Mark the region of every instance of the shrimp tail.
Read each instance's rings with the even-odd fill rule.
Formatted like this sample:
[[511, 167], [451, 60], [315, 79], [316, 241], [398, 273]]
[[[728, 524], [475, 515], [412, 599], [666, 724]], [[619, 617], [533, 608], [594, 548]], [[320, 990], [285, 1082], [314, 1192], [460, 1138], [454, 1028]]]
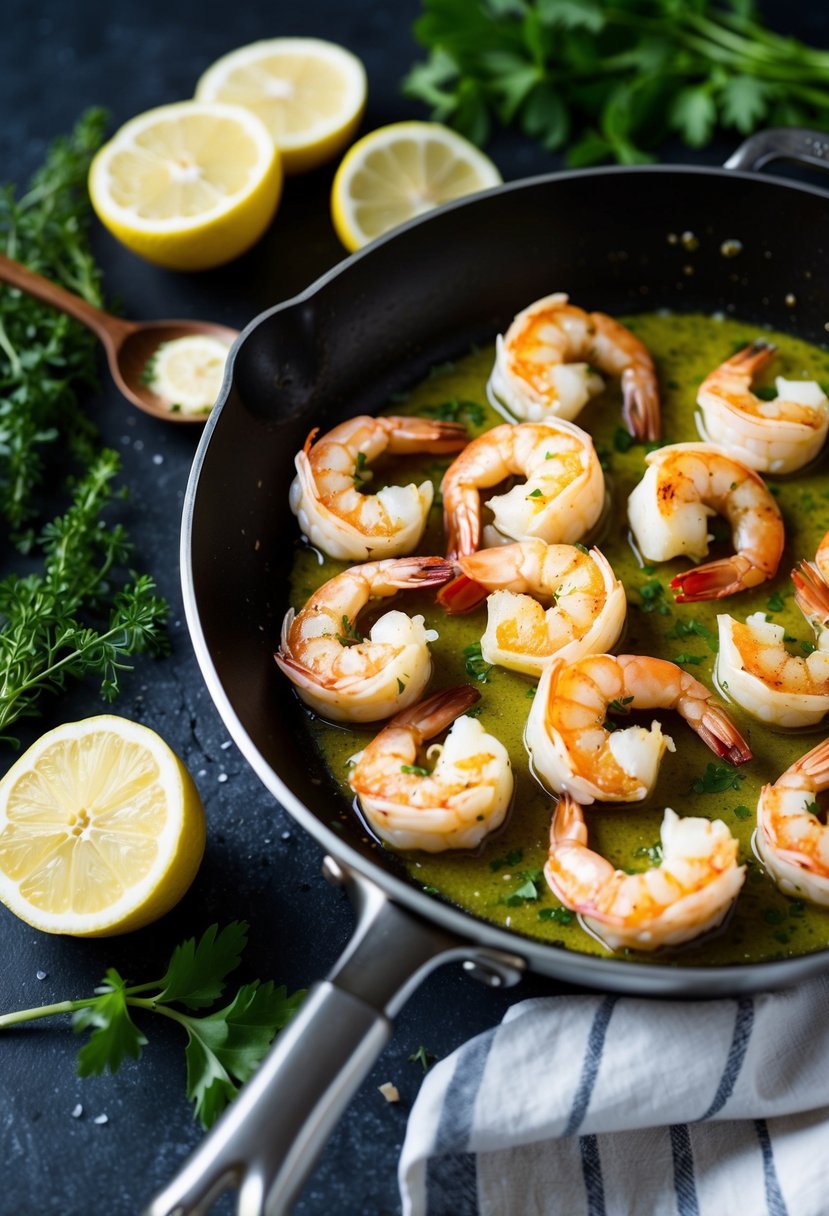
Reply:
[[398, 713], [388, 724], [388, 728], [405, 727], [414, 727], [423, 739], [429, 739], [439, 734], [480, 699], [481, 693], [469, 685], [457, 685], [440, 691]]
[[461, 615], [472, 611], [486, 600], [488, 593], [488, 589], [462, 573], [450, 582], [444, 585], [438, 593], [437, 600], [444, 608], [448, 615]]
[[375, 595], [380, 589], [380, 582], [390, 587], [408, 588], [414, 586], [428, 587], [441, 585], [451, 578], [455, 572], [455, 566], [451, 561], [438, 557], [413, 556], [390, 561], [383, 573], [382, 579], [374, 586]]
[[691, 602], [723, 598], [757, 585], [772, 577], [775, 571], [762, 569], [741, 553], [729, 557], [706, 563], [676, 576], [671, 580], [670, 588], [675, 591], [676, 603]]
[[279, 650], [274, 655], [275, 662], [279, 668], [291, 681], [296, 686], [310, 692], [314, 692], [322, 688], [332, 688], [337, 682], [336, 678], [312, 670], [296, 660], [291, 655]]
[[752, 752], [747, 742], [740, 734], [732, 720], [723, 708], [714, 704], [708, 703], [699, 722], [695, 727], [697, 734], [716, 755], [736, 768], [752, 759]]
[[550, 835], [550, 843], [553, 848], [560, 846], [565, 843], [574, 843], [584, 846], [587, 842], [587, 830], [582, 806], [575, 800], [569, 792], [563, 791], [552, 816]]
[[464, 425], [454, 422], [428, 419], [420, 417], [392, 416], [383, 420], [389, 435], [389, 452], [393, 454], [419, 454], [425, 450], [435, 454], [451, 453], [463, 449], [469, 441], [469, 436]]
[[752, 378], [764, 368], [776, 354], [777, 348], [774, 344], [769, 343], [762, 339], [757, 339], [749, 345], [743, 348], [730, 358], [724, 366], [737, 372], [749, 374]]
[[622, 413], [625, 424], [630, 434], [637, 440], [650, 442], [658, 440], [661, 436], [661, 417], [659, 399], [653, 383], [638, 375], [634, 368], [626, 368], [622, 375], [621, 382], [623, 397]]
[[798, 607], [806, 619], [819, 631], [829, 625], [829, 587], [814, 564], [802, 560], [790, 575], [795, 588], [795, 599]]
[[813, 782], [818, 791], [829, 788], [829, 739], [825, 739], [797, 761], [791, 768], [799, 774], [803, 774]]

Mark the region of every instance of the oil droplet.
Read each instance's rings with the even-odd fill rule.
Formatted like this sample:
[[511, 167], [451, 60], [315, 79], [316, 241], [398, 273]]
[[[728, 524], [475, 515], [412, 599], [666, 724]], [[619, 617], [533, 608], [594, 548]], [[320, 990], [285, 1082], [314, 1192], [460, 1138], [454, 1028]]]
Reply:
[[796, 296], [792, 293], [788, 293], [785, 297], [784, 302], [787, 307], [793, 308], [797, 305], [797, 300]]
[[679, 236], [675, 233], [672, 232], [667, 234], [667, 242], [671, 245], [676, 245], [679, 241]]
[[737, 256], [742, 252], [743, 248], [742, 242], [736, 239], [725, 239], [720, 246], [720, 252], [723, 257], [728, 258], [733, 258]]
[[692, 252], [697, 250], [699, 246], [699, 240], [695, 234], [690, 231], [685, 231], [681, 237], [681, 242], [683, 246], [687, 251]]

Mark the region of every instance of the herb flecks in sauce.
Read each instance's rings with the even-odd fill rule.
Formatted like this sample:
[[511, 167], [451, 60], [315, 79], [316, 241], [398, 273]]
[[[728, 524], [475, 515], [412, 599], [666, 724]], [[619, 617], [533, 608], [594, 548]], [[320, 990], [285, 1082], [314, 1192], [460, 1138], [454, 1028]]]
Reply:
[[[740, 842], [740, 857], [747, 867], [746, 881], [727, 924], [717, 934], [679, 950], [648, 955], [618, 952], [619, 959], [700, 965], [756, 961], [817, 949], [829, 945], [829, 911], [781, 896], [753, 855], [751, 845], [758, 791], [816, 742], [815, 734], [775, 733], [728, 705], [740, 730], [750, 738], [755, 758], [738, 772], [730, 767], [722, 790], [691, 790], [715, 762], [710, 751], [675, 714], [654, 712], [675, 740], [677, 752], [665, 756], [654, 796], [642, 804], [589, 807], [589, 843], [621, 869], [646, 868], [651, 862], [642, 852], [657, 843], [665, 805], [680, 813], [723, 819]], [[802, 638], [808, 631], [792, 597], [788, 574], [798, 559], [811, 558], [829, 523], [829, 486], [825, 459], [791, 477], [774, 478], [773, 489], [786, 523], [786, 547], [775, 582], [720, 602], [676, 604], [668, 587], [672, 576], [689, 567], [686, 559], [642, 566], [629, 544], [626, 499], [643, 473], [648, 446], [620, 440], [621, 396], [612, 384], [576, 420], [613, 459], [607, 483], [612, 502], [602, 533], [595, 540], [628, 590], [628, 628], [617, 649], [671, 659], [699, 657], [687, 670], [711, 688], [717, 648], [717, 613], [727, 611], [742, 621], [750, 612], [770, 612], [768, 602], [779, 592], [784, 606], [773, 615], [790, 636]], [[415, 854], [402, 858], [419, 887], [519, 933], [592, 954], [608, 953], [553, 896], [543, 879], [534, 885], [539, 898], [506, 902], [546, 860], [553, 800], [530, 775], [522, 737], [534, 684], [519, 675], [497, 667], [488, 672], [476, 714], [510, 751], [516, 778], [515, 804], [507, 822], [476, 854]], [[756, 326], [701, 317], [648, 314], [625, 320], [653, 353], [663, 387], [664, 442], [699, 441], [693, 418], [697, 385], [718, 363], [759, 336]], [[441, 636], [432, 646], [435, 673], [431, 689], [471, 681], [464, 650], [478, 646], [486, 621], [485, 606], [464, 617], [448, 618], [429, 593], [407, 593], [403, 610], [422, 614]], [[390, 403], [390, 413], [423, 414], [440, 402], [483, 402], [494, 353], [489, 349], [437, 369], [402, 402]], [[341, 729], [312, 718], [307, 724], [339, 786], [355, 839], [366, 833], [354, 814], [345, 761], [373, 737], [374, 728]], [[783, 334], [762, 333], [780, 348], [772, 373], [791, 378], [829, 379], [829, 353]], [[290, 603], [299, 609], [313, 589], [345, 567], [329, 560], [320, 567], [312, 551], [299, 547], [294, 567]], [[448, 462], [407, 458], [401, 469], [405, 483], [430, 478], [437, 489]], [[433, 511], [419, 552], [441, 554], [446, 550], [439, 511]], [[484, 404], [485, 427], [503, 424], [503, 417]], [[765, 919], [768, 910], [783, 912], [783, 921], [773, 924]], [[726, 540], [716, 543], [712, 557], [728, 551]], [[472, 419], [463, 418], [472, 433], [480, 433]]]

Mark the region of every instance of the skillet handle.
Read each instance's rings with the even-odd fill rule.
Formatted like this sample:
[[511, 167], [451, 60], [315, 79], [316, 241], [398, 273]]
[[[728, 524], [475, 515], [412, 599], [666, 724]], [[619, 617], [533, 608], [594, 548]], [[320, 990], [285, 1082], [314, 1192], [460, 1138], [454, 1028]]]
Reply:
[[154, 1198], [142, 1216], [202, 1216], [226, 1189], [238, 1186], [237, 1216], [281, 1216], [288, 1212], [334, 1126], [390, 1038], [393, 1018], [424, 977], [439, 964], [459, 958], [483, 981], [498, 986], [516, 983], [525, 969], [521, 958], [474, 946], [391, 901], [377, 886], [329, 858], [324, 861], [327, 875], [346, 886], [358, 916], [354, 934], [328, 979], [313, 986], [299, 1011], [240, 1094], [167, 1187]]
[[829, 135], [808, 129], [793, 127], [773, 128], [755, 133], [743, 142], [725, 162], [724, 168], [748, 171], [758, 171], [774, 160], [787, 160], [829, 170]]

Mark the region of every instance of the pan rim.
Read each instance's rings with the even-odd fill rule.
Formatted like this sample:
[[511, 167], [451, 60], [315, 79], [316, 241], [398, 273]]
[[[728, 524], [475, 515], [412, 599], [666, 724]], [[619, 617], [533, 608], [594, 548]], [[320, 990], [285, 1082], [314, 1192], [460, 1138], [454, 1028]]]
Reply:
[[240, 752], [269, 793], [328, 854], [376, 884], [390, 900], [474, 946], [482, 946], [523, 958], [533, 971], [590, 987], [643, 994], [664, 995], [679, 989], [719, 994], [779, 987], [799, 981], [827, 968], [829, 946], [792, 957], [764, 961], [685, 967], [679, 964], [629, 962], [618, 958], [582, 953], [502, 928], [411, 886], [380, 864], [360, 854], [316, 816], [286, 784], [256, 746], [224, 690], [204, 635], [196, 597], [192, 555], [194, 508], [207, 451], [230, 396], [237, 354], [249, 335], [274, 315], [303, 305], [357, 263], [445, 214], [478, 204], [486, 198], [587, 177], [675, 174], [744, 180], [829, 200], [829, 190], [808, 183], [794, 182], [769, 174], [713, 166], [663, 164], [627, 166], [603, 166], [524, 177], [455, 201], [403, 225], [334, 265], [299, 293], [258, 313], [241, 331], [228, 356], [219, 396], [208, 418], [193, 459], [183, 501], [180, 535], [180, 574], [185, 617], [197, 662], [214, 706]]

